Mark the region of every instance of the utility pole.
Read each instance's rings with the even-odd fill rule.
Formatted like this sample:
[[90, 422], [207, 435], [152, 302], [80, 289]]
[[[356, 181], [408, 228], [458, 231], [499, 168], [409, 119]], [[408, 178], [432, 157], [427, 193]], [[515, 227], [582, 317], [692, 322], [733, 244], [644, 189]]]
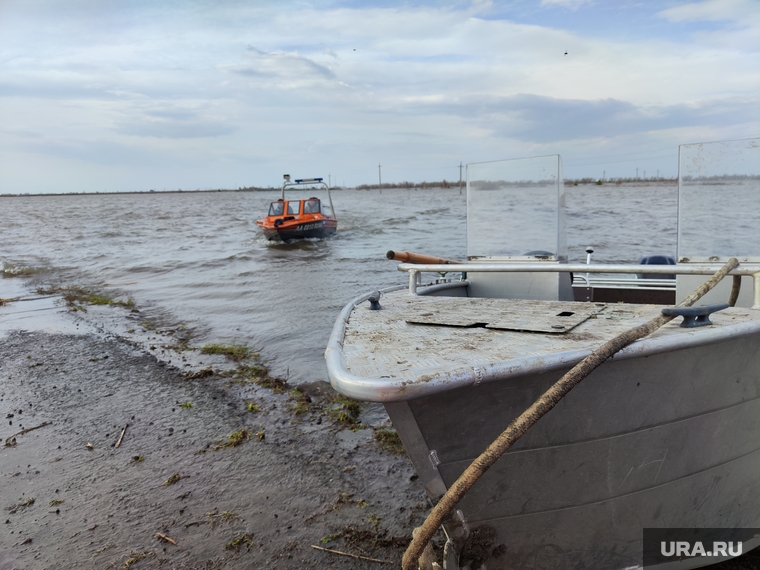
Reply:
[[606, 170], [603, 170], [602, 182], [603, 181], [604, 183], [606, 176]]
[[379, 185], [382, 186], [381, 173], [381, 165], [379, 162], [378, 167]]
[[459, 193], [461, 196], [462, 190], [462, 163], [460, 160], [459, 171]]
[[638, 172], [639, 168], [637, 166], [636, 168], [636, 180], [638, 180]]

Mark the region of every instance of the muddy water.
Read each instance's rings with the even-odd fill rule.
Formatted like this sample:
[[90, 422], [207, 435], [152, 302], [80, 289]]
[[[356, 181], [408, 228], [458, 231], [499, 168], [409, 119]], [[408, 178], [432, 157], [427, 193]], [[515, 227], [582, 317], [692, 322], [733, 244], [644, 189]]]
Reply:
[[[326, 379], [322, 354], [339, 308], [363, 292], [406, 282], [384, 255], [388, 249], [417, 251], [460, 260], [466, 256], [465, 230], [466, 196], [456, 188], [368, 191], [344, 190], [332, 194], [340, 230], [335, 238], [280, 245], [264, 240], [255, 223], [279, 192], [162, 193], [119, 195], [26, 196], [0, 198], [0, 266], [4, 277], [26, 275], [63, 285], [107, 285], [124, 298], [131, 297], [141, 309], [144, 320], [157, 315], [174, 325], [195, 330], [195, 345], [210, 342], [244, 344], [258, 349], [273, 372], [295, 383]], [[587, 245], [595, 247], [595, 260], [602, 262], [632, 262], [642, 254], [661, 253], [676, 254], [676, 186], [567, 186], [569, 261], [583, 262]], [[0, 298], [10, 297], [9, 279], [0, 279]]]

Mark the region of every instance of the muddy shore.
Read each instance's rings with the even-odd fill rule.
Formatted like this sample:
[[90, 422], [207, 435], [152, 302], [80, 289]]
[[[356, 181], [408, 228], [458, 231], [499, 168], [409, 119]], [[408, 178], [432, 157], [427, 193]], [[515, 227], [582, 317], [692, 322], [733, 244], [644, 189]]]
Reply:
[[[178, 364], [177, 354], [157, 358], [157, 350], [117, 335], [83, 329], [79, 334], [34, 330], [5, 332], [0, 350], [0, 570], [71, 568], [361, 568], [398, 567], [412, 528], [423, 520], [429, 505], [406, 456], [384, 450], [373, 436], [388, 421], [378, 409], [364, 406], [357, 420], [368, 427], [353, 430], [337, 420], [328, 384], [318, 382], [293, 395], [286, 386], [280, 393], [252, 382], [240, 382], [213, 365], [214, 375], [187, 379], [200, 365]], [[350, 557], [315, 549], [313, 545], [367, 558]]]
[[[381, 406], [342, 402], [324, 381], [293, 387], [274, 377], [262, 382], [235, 374], [237, 369], [258, 369], [256, 354], [242, 363], [188, 349], [179, 330], [158, 326], [138, 310], [120, 306], [93, 306], [72, 312], [57, 295], [26, 295], [0, 307], [0, 570], [43, 570], [63, 568], [201, 569], [274, 568], [398, 568], [412, 529], [421, 523], [430, 505], [406, 455], [387, 450], [376, 435], [393, 431]], [[712, 566], [715, 570], [760, 569], [760, 552], [753, 551], [735, 560]]]

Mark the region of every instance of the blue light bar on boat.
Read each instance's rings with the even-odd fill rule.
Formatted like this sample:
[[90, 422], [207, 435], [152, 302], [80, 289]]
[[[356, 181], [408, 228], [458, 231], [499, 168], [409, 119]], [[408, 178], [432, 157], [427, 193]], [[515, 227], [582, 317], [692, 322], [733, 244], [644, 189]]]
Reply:
[[324, 178], [311, 178], [307, 179], [296, 179], [295, 182], [298, 183], [305, 183], [318, 182], [322, 182]]

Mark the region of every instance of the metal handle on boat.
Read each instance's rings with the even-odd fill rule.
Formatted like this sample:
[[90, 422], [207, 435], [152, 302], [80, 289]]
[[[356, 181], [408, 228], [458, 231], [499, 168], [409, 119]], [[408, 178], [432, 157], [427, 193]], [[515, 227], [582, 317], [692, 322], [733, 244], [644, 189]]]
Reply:
[[368, 298], [370, 305], [370, 310], [378, 310], [382, 309], [382, 308], [379, 302], [381, 295], [380, 291], [374, 291]]
[[684, 328], [690, 328], [713, 325], [709, 318], [712, 313], [725, 309], [729, 307], [729, 303], [716, 304], [694, 307], [673, 307], [663, 308], [661, 312], [666, 316], [682, 316], [683, 320], [680, 326]]
[[452, 260], [419, 253], [389, 250], [386, 254], [386, 258], [390, 260], [395, 260], [406, 263], [423, 264], [448, 264], [461, 263], [460, 261]]

